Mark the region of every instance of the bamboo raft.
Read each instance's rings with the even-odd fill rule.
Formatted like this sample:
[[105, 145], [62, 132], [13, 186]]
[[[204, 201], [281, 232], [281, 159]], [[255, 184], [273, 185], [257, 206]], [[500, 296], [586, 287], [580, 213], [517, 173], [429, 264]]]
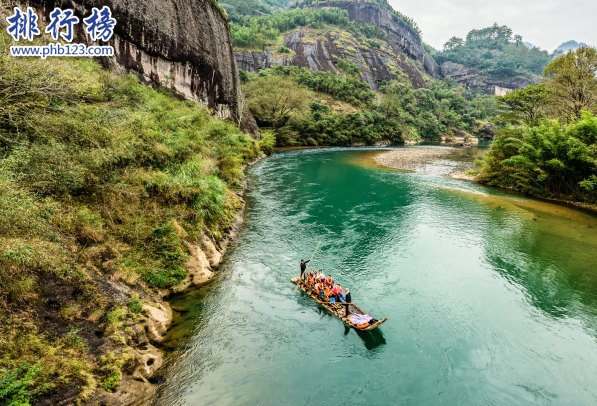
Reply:
[[381, 320], [376, 320], [373, 324], [369, 324], [367, 327], [361, 328], [358, 327], [349, 320], [350, 314], [358, 314], [363, 315], [368, 314], [353, 303], [349, 303], [349, 314], [346, 314], [346, 304], [332, 303], [328, 301], [322, 301], [320, 297], [315, 294], [312, 290], [307, 288], [303, 283], [300, 283], [300, 277], [291, 278], [291, 282], [298, 286], [306, 293], [317, 302], [323, 306], [349, 326], [360, 331], [369, 331], [374, 329], [389, 319], [387, 317]]

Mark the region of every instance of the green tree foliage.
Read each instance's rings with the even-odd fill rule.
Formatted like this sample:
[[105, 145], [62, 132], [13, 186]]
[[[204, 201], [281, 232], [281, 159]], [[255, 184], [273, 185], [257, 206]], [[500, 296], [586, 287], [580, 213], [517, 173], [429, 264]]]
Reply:
[[372, 46], [379, 48], [382, 44], [375, 39], [386, 39], [387, 34], [374, 24], [368, 23], [358, 23], [349, 20], [347, 11], [336, 9], [293, 9], [279, 14], [256, 17], [247, 17], [239, 21], [230, 21], [232, 45], [237, 48], [252, 49], [263, 49], [274, 44], [281, 34], [302, 27], [322, 28], [328, 26], [342, 27], [353, 33], [357, 39], [365, 38], [371, 41]]
[[582, 110], [595, 110], [597, 103], [597, 79], [594, 75], [597, 71], [597, 49], [590, 47], [583, 46], [555, 59], [545, 68], [544, 76], [548, 79], [547, 86], [551, 91], [551, 97], [558, 115], [569, 120], [580, 119]]
[[597, 203], [597, 119], [589, 110], [595, 110], [597, 102], [597, 82], [595, 75], [597, 68], [597, 52], [593, 48], [583, 47], [555, 59], [545, 68], [545, 83], [518, 90], [497, 99], [507, 111], [500, 117], [522, 125], [503, 128], [487, 156], [480, 175], [480, 180], [493, 184], [510, 187], [533, 195], [580, 200]]
[[549, 91], [543, 83], [541, 84], [534, 84], [527, 87], [518, 89], [503, 96], [495, 97], [500, 107], [505, 111], [496, 118], [499, 120], [509, 122], [523, 122], [530, 125], [536, 124], [538, 119], [547, 113], [545, 109], [548, 103]]
[[545, 67], [554, 56], [537, 48], [529, 49], [523, 44], [521, 36], [517, 35], [513, 37], [513, 31], [507, 26], [499, 26], [496, 22], [493, 26], [482, 29], [470, 31], [465, 39], [453, 37], [444, 44], [444, 50], [433, 56], [440, 65], [448, 61], [478, 68], [482, 73], [495, 75], [506, 78], [518, 75], [523, 75], [532, 79], [534, 75], [541, 75]]
[[362, 82], [358, 78], [353, 76], [360, 74], [360, 70], [356, 64], [349, 60], [341, 59], [335, 59], [338, 67], [343, 71], [347, 72], [350, 76], [337, 75], [333, 73], [321, 71], [312, 72], [306, 68], [299, 68], [295, 66], [276, 66], [268, 70], [259, 72], [259, 77], [274, 76], [282, 76], [291, 78], [301, 86], [311, 90], [328, 94], [338, 99], [352, 104], [358, 106], [366, 105], [374, 98], [375, 94], [366, 83]]
[[283, 33], [301, 27], [322, 27], [326, 25], [333, 25], [341, 27], [345, 27], [349, 25], [348, 13], [344, 10], [306, 9], [295, 9], [276, 15], [248, 18], [242, 23], [230, 23], [232, 43], [234, 47], [241, 48], [256, 48], [260, 49], [266, 47], [278, 38]]
[[310, 72], [307, 68], [277, 67], [259, 73], [258, 79], [249, 82], [254, 84], [250, 91], [256, 94], [266, 93], [264, 86], [269, 81], [260, 78], [280, 76], [293, 80], [299, 85], [311, 90], [331, 95], [338, 99], [350, 102], [361, 109], [350, 114], [339, 114], [320, 103], [311, 102], [309, 111], [289, 115], [285, 125], [277, 126], [277, 145], [348, 145], [354, 143], [364, 143], [371, 144], [381, 140], [402, 141], [405, 137], [418, 138], [437, 139], [443, 134], [449, 134], [452, 128], [473, 131], [475, 120], [486, 119], [494, 114], [493, 97], [474, 94], [462, 88], [439, 81], [433, 81], [429, 89], [413, 89], [410, 82], [384, 84], [378, 93], [371, 91], [367, 85], [350, 77], [323, 72]]
[[358, 40], [362, 36], [363, 36], [369, 39], [382, 39], [382, 40], [387, 38], [387, 34], [383, 31], [375, 24], [365, 23], [357, 24], [353, 21], [350, 21], [347, 28], [355, 34]]
[[539, 126], [525, 126], [503, 130], [488, 153], [480, 176], [480, 180], [496, 185], [507, 186], [519, 191], [546, 197], [562, 197], [574, 200], [585, 200], [592, 203], [597, 203], [597, 118], [590, 113], [585, 112], [580, 121], [570, 124], [562, 124], [557, 121], [543, 120]]
[[299, 85], [291, 79], [276, 75], [268, 77], [260, 77], [246, 84], [244, 89], [248, 104], [251, 112], [259, 123], [266, 124], [277, 128], [283, 125], [287, 122], [291, 115], [304, 112], [308, 109], [309, 101], [309, 96], [307, 90]]
[[455, 36], [451, 38], [443, 45], [444, 50], [451, 50], [464, 45], [464, 40]]
[[[278, 14], [284, 11], [292, 2], [288, 0], [224, 0], [219, 2], [219, 5], [225, 9], [228, 15], [228, 21], [243, 25], [247, 18], [251, 16], [258, 16]], [[297, 8], [296, 4], [292, 5], [292, 7]]]

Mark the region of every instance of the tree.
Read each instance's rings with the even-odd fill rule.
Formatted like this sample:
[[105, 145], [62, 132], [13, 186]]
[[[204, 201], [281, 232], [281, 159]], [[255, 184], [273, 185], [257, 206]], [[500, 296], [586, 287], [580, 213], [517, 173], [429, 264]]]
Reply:
[[496, 99], [500, 106], [505, 112], [499, 115], [497, 119], [501, 121], [522, 122], [528, 125], [536, 125], [538, 118], [544, 115], [544, 109], [548, 102], [549, 91], [544, 84], [534, 84], [525, 88], [521, 88], [509, 93], [504, 96], [497, 96]]
[[244, 88], [250, 111], [258, 121], [269, 124], [275, 128], [279, 128], [287, 122], [290, 117], [294, 114], [307, 112], [309, 107], [309, 92], [306, 88], [301, 87], [292, 79], [279, 76], [268, 76], [266, 77], [261, 77], [246, 84]]
[[489, 73], [502, 77], [506, 77], [515, 76], [517, 72], [516, 71], [516, 67], [513, 61], [507, 58], [502, 58], [497, 61], [492, 69], [489, 70]]
[[443, 45], [445, 51], [446, 50], [450, 50], [455, 48], [464, 44], [464, 40], [455, 36], [451, 38]]
[[591, 47], [583, 46], [555, 59], [547, 65], [544, 71], [544, 76], [549, 79], [547, 86], [551, 91], [553, 102], [558, 114], [568, 120], [580, 120], [582, 110], [594, 110], [597, 103], [597, 80], [595, 76], [597, 69], [597, 50]]

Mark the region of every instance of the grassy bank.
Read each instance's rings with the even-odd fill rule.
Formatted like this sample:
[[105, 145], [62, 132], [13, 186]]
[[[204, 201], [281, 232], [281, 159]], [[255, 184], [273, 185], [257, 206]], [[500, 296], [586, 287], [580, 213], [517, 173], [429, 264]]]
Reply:
[[[131, 359], [126, 350], [132, 331], [126, 324], [144, 319], [142, 307], [155, 289], [172, 287], [187, 278], [183, 265], [189, 255], [180, 234], [191, 240], [206, 229], [217, 240], [241, 204], [233, 191], [243, 178], [242, 165], [260, 155], [258, 142], [240, 132], [233, 124], [213, 118], [204, 108], [193, 103], [174, 99], [165, 91], [157, 91], [139, 84], [135, 76], [117, 76], [87, 59], [47, 59], [12, 58], [8, 54], [8, 39], [3, 35], [0, 56], [0, 284], [0, 404], [22, 404], [67, 388], [76, 388], [79, 400], [87, 400], [98, 387], [114, 392]], [[99, 352], [96, 331], [102, 331], [102, 339], [113, 343], [114, 352]], [[120, 282], [128, 288], [125, 302], [110, 290], [111, 283]]]

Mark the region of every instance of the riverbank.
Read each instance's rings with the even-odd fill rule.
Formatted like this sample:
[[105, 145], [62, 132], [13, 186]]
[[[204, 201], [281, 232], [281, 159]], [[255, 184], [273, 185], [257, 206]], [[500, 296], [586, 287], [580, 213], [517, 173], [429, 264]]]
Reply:
[[470, 160], [457, 159], [460, 150], [449, 147], [419, 147], [415, 148], [403, 148], [379, 153], [372, 158], [379, 164], [386, 167], [404, 171], [433, 174], [462, 178], [466, 176], [467, 171], [475, 169], [474, 163]]
[[[159, 335], [153, 334], [153, 341], [157, 344], [161, 343], [172, 326], [178, 315], [187, 309], [169, 305], [170, 300], [180, 294], [184, 294], [192, 289], [204, 286], [212, 282], [215, 276], [215, 269], [220, 265], [221, 261], [227, 250], [229, 245], [239, 234], [245, 219], [246, 203], [243, 197], [249, 185], [245, 177], [240, 188], [235, 191], [236, 198], [240, 208], [234, 215], [231, 221], [223, 227], [225, 231], [220, 238], [217, 238], [205, 228], [195, 241], [187, 241], [188, 234], [182, 229], [178, 230], [191, 256], [183, 266], [188, 276], [179, 284], [171, 288], [159, 290], [162, 305], [160, 310], [151, 309], [153, 315], [158, 322]], [[137, 389], [129, 401], [122, 401], [122, 393], [102, 394], [101, 398], [96, 400], [105, 401], [107, 397], [117, 397], [121, 399], [117, 405], [124, 406], [129, 406], [153, 403], [157, 393], [156, 392], [156, 384], [147, 380], [142, 391]], [[164, 355], [163, 351], [155, 349], [152, 355], [152, 362], [154, 366], [147, 378], [154, 377], [163, 363]], [[262, 153], [257, 159], [244, 165], [242, 169], [243, 173], [250, 167], [267, 157]], [[119, 389], [124, 391], [131, 391], [131, 387]]]

